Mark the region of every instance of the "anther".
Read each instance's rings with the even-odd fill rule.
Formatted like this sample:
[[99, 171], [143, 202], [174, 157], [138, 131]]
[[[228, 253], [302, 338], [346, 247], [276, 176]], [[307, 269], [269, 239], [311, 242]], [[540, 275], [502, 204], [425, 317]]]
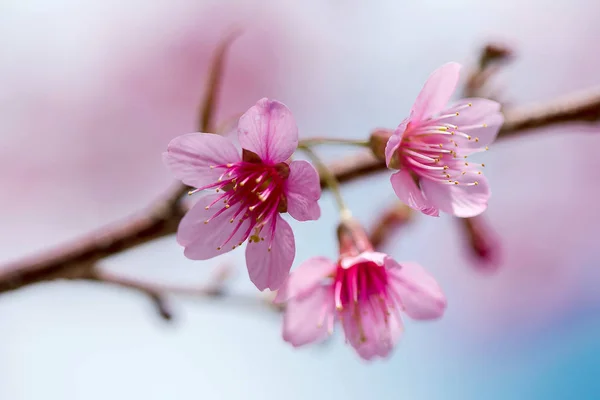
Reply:
[[230, 208], [230, 206], [231, 205], [227, 204], [226, 203], [225, 208], [229, 209], [227, 208]]
[[483, 123], [482, 125], [485, 129], [488, 125], [486, 123]]
[[469, 134], [467, 137], [468, 140], [471, 140], [472, 138]]
[[235, 222], [234, 221], [233, 217], [232, 220], [231, 218], [229, 222], [231, 223]]
[[485, 149], [486, 151], [490, 149], [489, 148], [488, 146], [485, 146]]
[[209, 210], [210, 206], [206, 206], [205, 209], [205, 210]]
[[226, 168], [230, 168], [234, 165], [230, 163], [229, 163], [225, 165], [228, 167]]
[[475, 137], [475, 142], [479, 142], [479, 138], [477, 137]]
[[480, 165], [483, 167], [485, 167], [485, 164], [483, 163]]
[[208, 224], [209, 222], [210, 221], [206, 220], [205, 219], [204, 224]]
[[218, 250], [218, 251], [222, 249], [221, 248], [220, 246], [215, 249]]
[[468, 103], [468, 106], [471, 107], [472, 105], [472, 103]]
[[457, 185], [460, 183], [458, 181], [454, 181], [454, 184]]
[[468, 166], [469, 165], [468, 162], [465, 162], [465, 166]]
[[440, 148], [443, 148], [443, 144], [441, 142], [439, 145]]
[[466, 173], [466, 171], [464, 171], [460, 174], [465, 175]]
[[456, 112], [455, 115], [458, 116], [460, 115], [459, 112]]
[[476, 182], [475, 180], [474, 185], [478, 185], [479, 184], [477, 180]]
[[214, 165], [209, 165], [211, 166], [208, 168], [213, 169], [216, 167]]

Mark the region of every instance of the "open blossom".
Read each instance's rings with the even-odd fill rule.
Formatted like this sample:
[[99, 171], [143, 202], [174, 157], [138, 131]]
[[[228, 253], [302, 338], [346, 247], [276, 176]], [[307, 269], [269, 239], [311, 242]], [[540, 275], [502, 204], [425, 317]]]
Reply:
[[279, 214], [287, 212], [298, 221], [315, 220], [321, 216], [318, 201], [320, 197], [320, 187], [318, 174], [312, 165], [304, 160], [289, 161], [298, 144], [297, 126], [290, 110], [282, 103], [264, 98], [246, 112], [239, 120], [238, 135], [243, 152], [239, 151], [230, 140], [215, 134], [199, 133], [186, 134], [172, 140], [164, 157], [165, 162], [177, 178], [198, 191], [213, 189], [217, 193], [202, 196], [182, 220], [177, 233], [177, 240], [185, 249], [184, 253], [189, 259], [200, 260], [209, 259], [241, 246], [247, 239], [246, 258], [249, 275], [253, 283], [261, 290], [278, 288], [287, 277], [295, 255], [295, 245], [293, 233], [289, 225]]
[[359, 246], [343, 244], [340, 258], [335, 262], [323, 257], [315, 257], [306, 261], [293, 271], [278, 293], [276, 302], [287, 302], [283, 328], [283, 338], [295, 347], [322, 340], [332, 333], [336, 321], [341, 323], [346, 339], [363, 359], [388, 356], [403, 332], [403, 324], [400, 313], [404, 311], [410, 318], [422, 320], [439, 318], [446, 308], [446, 299], [436, 281], [420, 265], [413, 263], [398, 263], [388, 255], [373, 251], [365, 240], [358, 239], [363, 244]]
[[453, 106], [445, 107], [458, 84], [460, 65], [456, 63], [448, 63], [436, 70], [429, 78], [415, 101], [409, 117], [400, 124], [389, 139], [385, 151], [386, 160], [388, 167], [399, 170], [390, 177], [393, 188], [399, 198], [412, 208], [433, 216], [439, 216], [439, 210], [460, 217], [471, 217], [479, 214], [486, 209], [490, 193], [489, 184], [479, 169], [485, 165], [470, 162], [467, 156], [487, 149], [489, 144], [494, 140], [503, 122], [500, 106], [497, 102], [481, 98], [463, 99]]

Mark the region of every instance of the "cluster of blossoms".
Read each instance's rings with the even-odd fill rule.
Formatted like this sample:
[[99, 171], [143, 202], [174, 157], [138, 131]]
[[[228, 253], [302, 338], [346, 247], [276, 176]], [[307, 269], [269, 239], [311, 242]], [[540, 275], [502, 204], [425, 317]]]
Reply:
[[[308, 161], [290, 159], [298, 147], [298, 130], [292, 112], [282, 103], [263, 98], [240, 118], [237, 130], [241, 151], [229, 140], [216, 134], [193, 133], [174, 138], [163, 158], [177, 179], [194, 188], [193, 192], [214, 191], [201, 197], [181, 221], [176, 240], [185, 248], [184, 255], [192, 260], [206, 260], [232, 250], [246, 242], [246, 263], [250, 279], [258, 289], [278, 290], [276, 301], [286, 304], [282, 337], [296, 347], [323, 339], [332, 333], [335, 320], [341, 323], [346, 339], [363, 359], [388, 356], [402, 332], [401, 311], [415, 319], [435, 319], [442, 315], [446, 306], [445, 296], [432, 276], [416, 263], [398, 263], [388, 255], [376, 252], [358, 223], [343, 213], [338, 229], [340, 247], [339, 258], [334, 262], [322, 257], [310, 258], [289, 274], [295, 255], [295, 243], [292, 228], [280, 215], [286, 213], [298, 221], [317, 220], [320, 216], [319, 200], [321, 193], [319, 173]], [[466, 161], [469, 155], [485, 149], [494, 139], [503, 121], [498, 102], [482, 99], [466, 99], [453, 106], [446, 106], [458, 83], [460, 65], [449, 63], [436, 70], [427, 81], [407, 118], [393, 131], [381, 131], [370, 141], [381, 145], [372, 147], [377, 156], [385, 158], [388, 167], [397, 171], [391, 177], [391, 184], [399, 199], [412, 208], [436, 217], [441, 211], [460, 217], [472, 217], [484, 211], [491, 193], [480, 168], [484, 165]]]

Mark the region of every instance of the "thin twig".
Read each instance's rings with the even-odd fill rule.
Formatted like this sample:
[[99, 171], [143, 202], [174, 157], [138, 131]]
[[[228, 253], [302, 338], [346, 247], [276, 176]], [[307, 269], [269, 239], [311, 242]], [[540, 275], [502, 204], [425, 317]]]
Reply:
[[226, 293], [222, 282], [212, 282], [207, 285], [197, 287], [188, 285], [184, 286], [152, 282], [125, 276], [105, 271], [98, 271], [97, 273], [83, 279], [94, 282], [113, 285], [135, 290], [147, 295], [152, 299], [157, 311], [162, 318], [169, 321], [174, 317], [168, 306], [166, 297], [170, 295], [198, 298], [209, 300], [226, 300], [225, 303], [237, 306], [242, 305], [248, 307], [264, 309], [266, 307], [270, 308], [274, 311], [282, 311], [281, 306], [274, 305], [269, 295], [259, 296]]
[[382, 213], [381, 213], [372, 228], [370, 236], [370, 242], [375, 249], [380, 249], [385, 243], [386, 239], [390, 237], [392, 233], [405, 226], [410, 223], [413, 216], [413, 212], [411, 208], [403, 203], [396, 201]]

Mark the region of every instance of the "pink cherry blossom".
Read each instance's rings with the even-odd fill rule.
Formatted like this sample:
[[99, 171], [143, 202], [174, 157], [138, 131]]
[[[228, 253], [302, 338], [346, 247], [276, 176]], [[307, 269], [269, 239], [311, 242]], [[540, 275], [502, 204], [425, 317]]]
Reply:
[[364, 360], [388, 356], [403, 332], [403, 324], [400, 314], [401, 310], [413, 319], [421, 320], [434, 319], [442, 315], [446, 307], [446, 299], [436, 281], [420, 265], [413, 263], [398, 263], [388, 255], [368, 249], [359, 253], [344, 250], [336, 263], [324, 257], [314, 257], [304, 262], [293, 272], [277, 294], [276, 302], [287, 303], [283, 327], [283, 339], [296, 347], [323, 340], [332, 333], [336, 320], [341, 323], [346, 339]]
[[456, 63], [448, 63], [436, 70], [429, 78], [415, 101], [409, 117], [400, 124], [389, 139], [385, 152], [388, 167], [399, 170], [390, 177], [393, 188], [399, 198], [409, 206], [428, 215], [439, 216], [439, 210], [460, 217], [471, 217], [482, 213], [487, 207], [487, 203], [490, 196], [490, 188], [480, 169], [484, 165], [467, 161], [468, 156], [487, 149], [489, 144], [493, 142], [503, 122], [499, 102], [480, 98], [464, 99], [451, 106], [445, 107], [458, 84], [460, 65]]
[[171, 141], [164, 156], [165, 163], [177, 178], [187, 185], [197, 188], [194, 192], [216, 188], [216, 194], [204, 195], [183, 218], [178, 229], [177, 240], [185, 249], [184, 253], [189, 259], [200, 260], [209, 259], [241, 246], [247, 239], [246, 260], [250, 279], [261, 290], [279, 288], [287, 277], [295, 255], [295, 244], [292, 229], [279, 213], [287, 212], [298, 221], [315, 220], [321, 216], [318, 201], [321, 194], [318, 174], [312, 165], [305, 161], [288, 161], [298, 146], [298, 130], [291, 111], [282, 103], [264, 98], [251, 108], [239, 119], [238, 136], [243, 151], [242, 155], [230, 140], [218, 135], [203, 133], [193, 133], [180, 136]]

